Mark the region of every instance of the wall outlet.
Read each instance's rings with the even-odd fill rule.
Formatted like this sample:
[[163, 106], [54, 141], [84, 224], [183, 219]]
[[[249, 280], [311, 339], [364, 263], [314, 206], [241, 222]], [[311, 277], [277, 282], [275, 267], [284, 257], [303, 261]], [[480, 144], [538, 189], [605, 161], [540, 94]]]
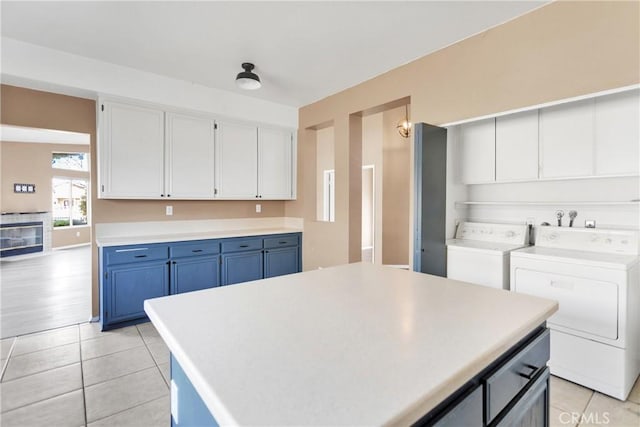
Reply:
[[533, 217], [528, 217], [526, 220], [526, 225], [530, 225], [534, 226], [535, 225], [536, 219]]
[[256, 213], [261, 213], [261, 204], [256, 204]]
[[585, 228], [596, 228], [596, 221], [594, 220], [585, 220]]
[[173, 206], [166, 206], [166, 215], [168, 216], [172, 216], [173, 214]]
[[76, 233], [76, 237], [80, 237], [80, 233], [78, 230]]

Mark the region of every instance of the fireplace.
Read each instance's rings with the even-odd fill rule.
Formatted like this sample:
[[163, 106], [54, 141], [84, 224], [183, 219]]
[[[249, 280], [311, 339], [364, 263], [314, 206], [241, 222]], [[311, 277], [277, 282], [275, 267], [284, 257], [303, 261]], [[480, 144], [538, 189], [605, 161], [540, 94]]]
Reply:
[[0, 257], [4, 257], [30, 253], [43, 252], [43, 221], [35, 222], [13, 223], [4, 224], [0, 224]]
[[0, 216], [0, 258], [5, 258], [18, 255], [37, 253], [48, 253], [51, 249], [52, 237], [51, 226], [52, 224], [50, 212], [2, 212]]

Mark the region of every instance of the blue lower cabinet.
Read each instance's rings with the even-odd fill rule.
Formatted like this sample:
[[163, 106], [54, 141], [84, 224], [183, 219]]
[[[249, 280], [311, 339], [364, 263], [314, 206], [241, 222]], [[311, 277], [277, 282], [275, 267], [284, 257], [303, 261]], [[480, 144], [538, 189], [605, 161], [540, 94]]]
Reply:
[[120, 265], [107, 268], [105, 280], [104, 305], [105, 309], [103, 325], [126, 321], [145, 317], [145, 313], [143, 308], [144, 300], [168, 295], [169, 289], [169, 267], [166, 261], [140, 263]]
[[222, 254], [222, 285], [227, 285], [256, 280], [263, 278], [263, 254], [261, 250], [260, 251], [242, 252], [227, 254]]
[[171, 294], [175, 294], [205, 289], [220, 286], [220, 255], [210, 257], [205, 256], [182, 259], [172, 261], [171, 266]]
[[174, 427], [217, 427], [218, 424], [175, 358], [171, 354], [171, 426]]
[[265, 250], [264, 255], [264, 277], [266, 278], [279, 276], [289, 274], [300, 272], [299, 265], [299, 251], [297, 246], [286, 248]]

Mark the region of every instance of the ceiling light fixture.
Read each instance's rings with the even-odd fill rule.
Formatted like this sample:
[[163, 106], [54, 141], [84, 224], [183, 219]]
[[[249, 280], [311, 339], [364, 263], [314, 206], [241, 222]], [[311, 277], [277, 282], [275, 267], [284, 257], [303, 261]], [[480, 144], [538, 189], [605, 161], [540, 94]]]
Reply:
[[251, 63], [242, 63], [242, 67], [245, 71], [238, 73], [236, 79], [236, 83], [239, 88], [246, 90], [255, 90], [261, 88], [261, 83], [260, 79], [258, 75], [251, 71], [256, 67]]
[[410, 136], [412, 124], [409, 120], [408, 115], [408, 106], [409, 105], [405, 104], [405, 118], [399, 122], [398, 121], [397, 128], [397, 129], [399, 133], [403, 138], [407, 138]]

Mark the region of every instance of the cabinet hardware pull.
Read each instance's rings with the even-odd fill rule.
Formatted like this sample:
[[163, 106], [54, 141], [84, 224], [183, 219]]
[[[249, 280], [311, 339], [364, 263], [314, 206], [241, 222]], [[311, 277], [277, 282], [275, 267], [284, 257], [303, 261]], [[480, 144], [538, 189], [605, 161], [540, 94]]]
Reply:
[[164, 197], [164, 194], [159, 195], [162, 197]]
[[288, 242], [284, 241], [279, 241], [279, 244], [285, 244]]
[[176, 261], [173, 261], [172, 264], [175, 265], [176, 263]]
[[541, 369], [533, 365], [528, 365], [528, 364], [524, 366], [532, 371], [528, 372], [530, 373], [523, 373], [519, 372], [518, 375], [529, 380], [530, 380], [535, 377], [540, 370]]
[[196, 249], [191, 251], [194, 253], [198, 253], [204, 251], [201, 249]]
[[147, 255], [135, 255], [134, 258], [143, 258], [147, 257]]
[[246, 248], [250, 246], [248, 245], [241, 245], [238, 247], [242, 248]]
[[167, 197], [170, 197], [170, 194], [167, 194]]

